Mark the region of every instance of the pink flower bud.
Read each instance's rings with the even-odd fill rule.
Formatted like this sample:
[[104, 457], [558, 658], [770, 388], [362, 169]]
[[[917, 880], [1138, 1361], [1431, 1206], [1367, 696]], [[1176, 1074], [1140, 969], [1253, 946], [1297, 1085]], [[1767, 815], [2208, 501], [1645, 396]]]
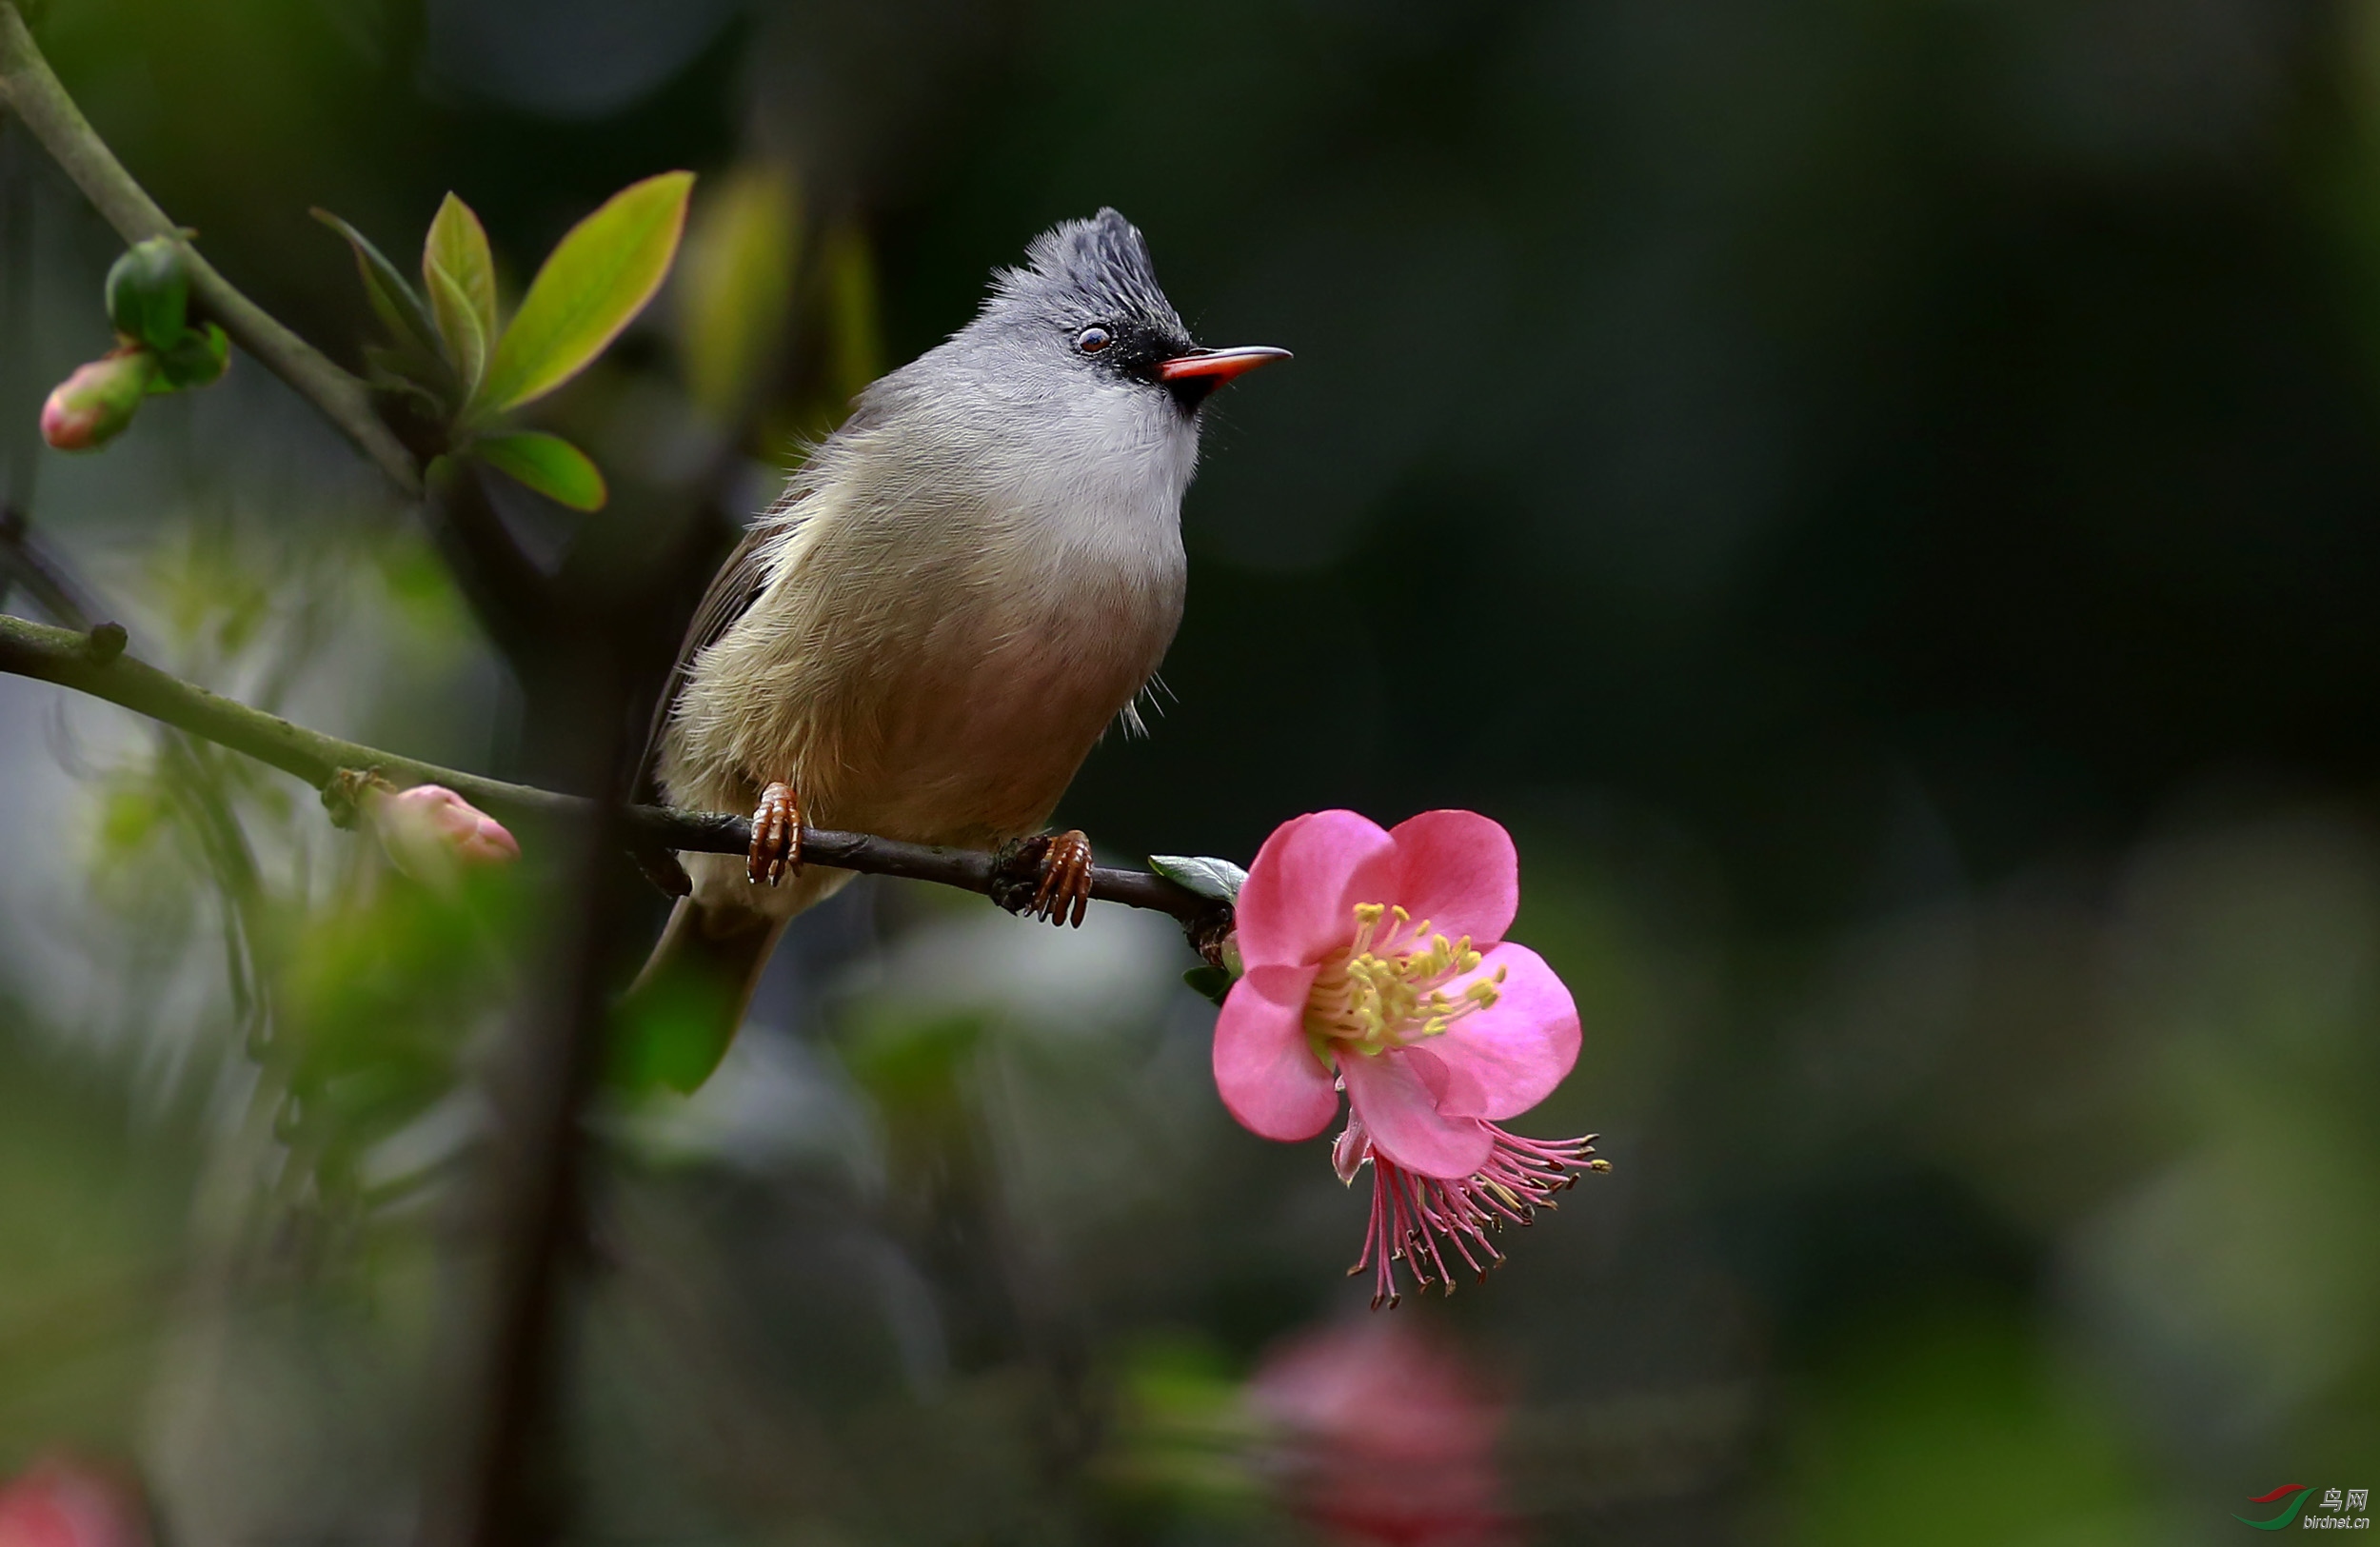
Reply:
[[0, 1547], [147, 1547], [150, 1539], [144, 1507], [134, 1492], [107, 1474], [78, 1462], [55, 1456], [39, 1461], [0, 1488]]
[[452, 790], [436, 784], [424, 784], [378, 797], [370, 803], [371, 815], [390, 862], [403, 873], [429, 884], [450, 884], [465, 868], [513, 863], [521, 856], [518, 843], [501, 823], [474, 807]]
[[54, 448], [69, 451], [93, 450], [125, 430], [147, 392], [156, 367], [156, 357], [145, 348], [121, 349], [81, 367], [54, 389], [45, 404], [40, 420], [44, 439]]

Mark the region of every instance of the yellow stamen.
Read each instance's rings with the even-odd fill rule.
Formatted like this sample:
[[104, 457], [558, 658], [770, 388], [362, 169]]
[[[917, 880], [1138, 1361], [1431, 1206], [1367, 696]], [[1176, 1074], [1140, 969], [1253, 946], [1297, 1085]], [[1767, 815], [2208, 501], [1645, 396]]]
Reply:
[[1354, 906], [1355, 927], [1347, 952], [1325, 965], [1310, 993], [1305, 1021], [1318, 1055], [1327, 1055], [1329, 1043], [1352, 1044], [1353, 1050], [1371, 1055], [1444, 1033], [1455, 1021], [1497, 1002], [1506, 969], [1469, 983], [1450, 997], [1444, 985], [1451, 979], [1477, 970], [1484, 960], [1467, 936], [1454, 941], [1433, 930], [1429, 920], [1415, 922], [1406, 908], [1373, 902]]

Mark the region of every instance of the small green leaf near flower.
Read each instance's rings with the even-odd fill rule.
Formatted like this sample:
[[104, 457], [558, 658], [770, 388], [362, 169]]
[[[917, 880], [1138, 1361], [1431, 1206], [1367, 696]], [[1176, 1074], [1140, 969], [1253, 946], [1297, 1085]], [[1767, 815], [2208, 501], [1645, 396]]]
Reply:
[[565, 235], [535, 276], [518, 312], [497, 345], [471, 410], [480, 415], [499, 414], [550, 392], [588, 365], [647, 304], [668, 271], [682, 235], [693, 173], [679, 171], [645, 179], [616, 194]]
[[1234, 980], [1229, 971], [1211, 965], [1202, 964], [1183, 972], [1182, 980], [1191, 989], [1220, 1007], [1228, 994]]
[[1151, 868], [1195, 894], [1223, 902], [1235, 902], [1248, 873], [1237, 864], [1220, 858], [1156, 855], [1148, 857]]
[[576, 510], [592, 511], [603, 507], [608, 493], [600, 470], [585, 453], [564, 438], [541, 432], [523, 431], [481, 436], [471, 444], [470, 452], [484, 462], [555, 502]]

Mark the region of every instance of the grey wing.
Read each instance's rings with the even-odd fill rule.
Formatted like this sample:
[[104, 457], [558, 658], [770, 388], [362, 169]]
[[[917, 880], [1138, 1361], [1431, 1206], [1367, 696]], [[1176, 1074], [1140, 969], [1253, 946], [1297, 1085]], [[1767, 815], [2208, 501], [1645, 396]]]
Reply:
[[645, 745], [632, 783], [633, 800], [651, 801], [658, 797], [655, 781], [668, 721], [699, 653], [723, 636], [760, 596], [767, 582], [766, 551], [771, 543], [785, 536], [787, 526], [782, 516], [764, 519], [750, 529], [717, 572], [697, 607], [656, 703]]

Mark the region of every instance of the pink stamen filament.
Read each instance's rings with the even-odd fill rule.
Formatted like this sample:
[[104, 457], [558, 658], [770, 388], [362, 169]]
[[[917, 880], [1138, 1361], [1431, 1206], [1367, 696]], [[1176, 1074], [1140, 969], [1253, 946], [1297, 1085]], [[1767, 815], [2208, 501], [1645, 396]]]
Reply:
[[1400, 1259], [1419, 1289], [1437, 1282], [1451, 1296], [1455, 1283], [1440, 1242], [1452, 1249], [1481, 1281], [1504, 1258], [1488, 1236], [1509, 1222], [1527, 1227], [1536, 1209], [1556, 1207], [1554, 1195], [1575, 1185], [1579, 1170], [1609, 1170], [1609, 1162], [1592, 1158], [1594, 1135], [1564, 1140], [1534, 1140], [1491, 1127], [1496, 1141], [1487, 1164], [1468, 1178], [1449, 1180], [1423, 1176], [1398, 1166], [1366, 1143], [1365, 1156], [1375, 1170], [1375, 1188], [1363, 1248], [1349, 1276], [1375, 1267], [1374, 1309], [1395, 1308], [1400, 1300], [1393, 1267]]

